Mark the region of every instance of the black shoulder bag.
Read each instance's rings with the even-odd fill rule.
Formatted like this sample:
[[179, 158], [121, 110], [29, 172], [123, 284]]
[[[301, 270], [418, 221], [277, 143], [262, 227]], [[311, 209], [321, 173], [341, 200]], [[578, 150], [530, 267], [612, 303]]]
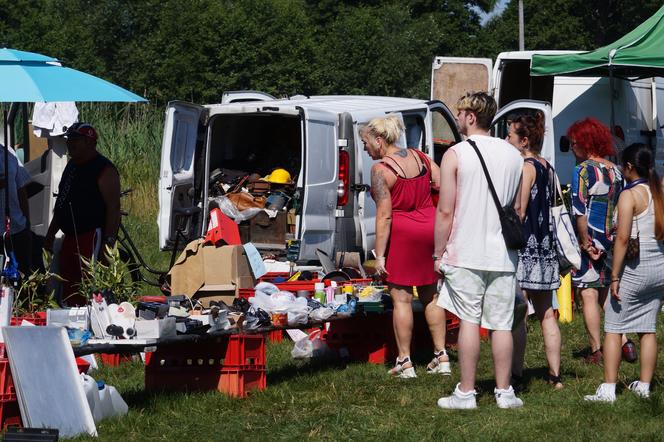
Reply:
[[488, 171], [484, 160], [475, 142], [471, 139], [467, 139], [468, 143], [473, 147], [480, 161], [489, 186], [490, 191], [499, 214], [499, 218], [505, 243], [508, 249], [514, 250], [518, 250], [522, 248], [526, 245], [526, 241], [524, 233], [523, 225], [518, 214], [511, 205], [501, 207], [498, 197]]

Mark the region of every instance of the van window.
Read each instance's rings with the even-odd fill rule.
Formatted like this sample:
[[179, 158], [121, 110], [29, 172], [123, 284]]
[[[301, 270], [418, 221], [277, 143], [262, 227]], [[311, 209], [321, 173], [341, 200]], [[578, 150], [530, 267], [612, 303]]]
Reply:
[[525, 107], [523, 108], [517, 108], [506, 114], [502, 116], [499, 120], [495, 121], [491, 129], [491, 134], [495, 137], [503, 139], [507, 139], [506, 138], [508, 134], [511, 121], [521, 115], [528, 115], [533, 116], [538, 111], [535, 109]]
[[510, 103], [516, 100], [523, 99], [528, 99], [544, 101], [551, 103], [553, 98], [553, 76], [530, 77], [530, 60], [502, 60], [501, 65], [499, 100], [498, 106], [501, 108]]
[[434, 160], [436, 164], [440, 164], [443, 155], [450, 146], [454, 144], [455, 138], [452, 128], [441, 112], [437, 111], [432, 111], [432, 134], [434, 150]]
[[404, 114], [403, 119], [405, 127], [406, 147], [422, 149], [424, 137], [424, 121], [421, 115], [408, 114]]
[[189, 131], [193, 129], [187, 122], [176, 120], [176, 127], [174, 128], [173, 141], [173, 146], [177, 148], [171, 148], [170, 157], [170, 161], [172, 173], [175, 174], [185, 171], [189, 171], [191, 168], [191, 163], [194, 156], [194, 150], [196, 147], [196, 143], [188, 143], [187, 141], [191, 136], [196, 137], [195, 133], [190, 135]]

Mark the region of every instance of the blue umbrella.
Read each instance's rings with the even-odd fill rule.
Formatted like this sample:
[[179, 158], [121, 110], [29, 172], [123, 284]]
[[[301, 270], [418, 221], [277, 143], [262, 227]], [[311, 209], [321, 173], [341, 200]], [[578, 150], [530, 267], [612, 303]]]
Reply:
[[[0, 103], [23, 102], [60, 102], [67, 101], [90, 102], [146, 102], [147, 100], [129, 91], [100, 78], [64, 66], [55, 58], [39, 54], [12, 49], [2, 48], [0, 52]], [[9, 221], [9, 186], [5, 186], [5, 217]], [[7, 176], [8, 158], [8, 149], [4, 148], [5, 168], [3, 176]], [[5, 110], [4, 115], [4, 139], [6, 144], [7, 136], [7, 115]], [[5, 225], [5, 230], [8, 234], [8, 221]]]
[[63, 66], [57, 59], [40, 54], [4, 48], [0, 50], [0, 102], [56, 102], [67, 101], [90, 102], [146, 102], [147, 100], [129, 91], [102, 79], [80, 71]]

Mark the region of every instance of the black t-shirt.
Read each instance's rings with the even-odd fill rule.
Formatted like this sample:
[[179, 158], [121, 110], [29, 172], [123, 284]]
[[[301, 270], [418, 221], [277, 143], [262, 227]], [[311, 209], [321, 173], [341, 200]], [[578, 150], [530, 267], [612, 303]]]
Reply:
[[104, 227], [106, 216], [106, 207], [98, 184], [98, 180], [102, 172], [108, 167], [115, 167], [112, 162], [99, 153], [95, 158], [81, 165], [76, 165], [73, 161], [69, 161], [64, 171], [59, 185], [57, 199], [55, 204], [54, 215], [61, 230], [66, 234], [83, 233]]

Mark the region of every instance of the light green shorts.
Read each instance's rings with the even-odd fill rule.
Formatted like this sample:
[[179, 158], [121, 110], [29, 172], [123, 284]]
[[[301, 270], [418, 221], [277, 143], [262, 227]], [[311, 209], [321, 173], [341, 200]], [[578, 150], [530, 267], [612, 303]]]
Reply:
[[490, 330], [501, 330], [510, 331], [512, 328], [514, 309], [516, 285], [516, 279], [515, 272], [505, 272], [485, 271], [452, 266], [445, 264], [441, 264], [441, 269], [444, 274], [444, 278], [438, 299], [438, 304], [461, 319], [473, 323]]

